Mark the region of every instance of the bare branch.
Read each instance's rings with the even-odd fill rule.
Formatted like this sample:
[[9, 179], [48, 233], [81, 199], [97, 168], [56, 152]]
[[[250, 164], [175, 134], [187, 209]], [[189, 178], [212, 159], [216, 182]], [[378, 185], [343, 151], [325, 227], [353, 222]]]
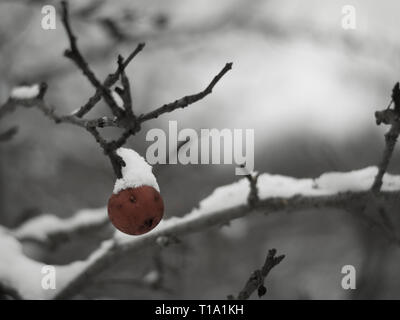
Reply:
[[[260, 174], [258, 173], [247, 172], [245, 176], [246, 178], [249, 182], [250, 186], [250, 190], [248, 196], [247, 201], [250, 207], [254, 207], [259, 200], [259, 194], [257, 184]], [[239, 167], [243, 170], [245, 170], [245, 166], [244, 164]]]
[[[123, 160], [117, 155], [116, 150], [120, 147], [124, 145], [129, 137], [137, 133], [141, 128], [140, 123], [150, 119], [145, 117], [139, 120], [135, 116], [132, 109], [132, 100], [129, 80], [125, 73], [125, 69], [135, 56], [145, 47], [141, 42], [125, 61], [120, 55], [118, 58], [118, 67], [116, 71], [108, 76], [103, 83], [99, 81], [80, 52], [77, 43], [77, 39], [72, 30], [69, 19], [68, 5], [66, 1], [62, 1], [62, 21], [68, 37], [71, 48], [65, 51], [65, 56], [71, 59], [83, 73], [89, 81], [96, 89], [95, 94], [89, 98], [88, 102], [71, 115], [66, 115], [62, 116], [57, 114], [54, 108], [45, 102], [44, 97], [47, 85], [43, 83], [41, 92], [37, 97], [26, 99], [10, 99], [0, 108], [0, 116], [13, 111], [18, 106], [31, 107], [35, 106], [41, 110], [44, 114], [57, 123], [70, 123], [84, 128], [90, 132], [103, 149], [105, 155], [109, 157], [114, 171], [118, 179], [122, 177], [121, 169], [125, 164]], [[204, 91], [196, 95], [189, 96], [177, 101], [175, 105], [170, 104], [167, 108], [171, 111], [178, 107], [183, 107], [182, 100], [187, 105], [199, 100], [210, 93], [215, 85], [224, 74], [231, 68], [231, 64], [227, 64], [223, 70], [215, 77]], [[102, 97], [108, 105], [115, 116], [113, 119], [103, 117], [96, 119], [87, 120], [82, 118], [86, 113], [92, 109]], [[125, 130], [118, 139], [108, 142], [101, 136], [97, 128], [102, 128], [108, 126], [112, 126], [122, 128]], [[125, 111], [118, 107], [111, 94], [110, 88], [120, 77], [123, 88], [119, 92], [124, 102]], [[157, 111], [160, 114], [168, 111], [164, 109]]]
[[118, 107], [115, 102], [111, 95], [109, 88], [103, 85], [97, 78], [94, 73], [90, 68], [88, 64], [81, 54], [78, 48], [77, 43], [77, 39], [72, 31], [69, 20], [69, 14], [68, 5], [67, 1], [62, 1], [62, 22], [66, 30], [67, 35], [70, 43], [70, 49], [66, 50], [64, 53], [65, 56], [72, 60], [83, 73], [87, 78], [92, 85], [98, 90], [110, 108], [114, 115], [118, 118], [123, 116], [122, 111]]
[[16, 104], [15, 103], [11, 103], [11, 101], [7, 101], [7, 102], [3, 104], [0, 108], [0, 119], [6, 115], [6, 114], [14, 112], [16, 108]]
[[120, 94], [121, 97], [124, 103], [124, 107], [126, 112], [129, 117], [134, 117], [133, 111], [132, 108], [132, 100], [130, 88], [130, 83], [128, 78], [125, 73], [124, 68], [124, 60], [123, 58], [120, 54], [118, 57], [118, 67], [120, 71], [121, 79], [121, 83], [123, 87], [123, 89], [117, 88], [116, 90], [118, 94]]
[[171, 112], [179, 108], [184, 108], [202, 99], [206, 96], [211, 93], [213, 88], [218, 82], [232, 67], [232, 63], [227, 63], [222, 70], [218, 73], [207, 87], [202, 91], [196, 94], [186, 96], [182, 98], [171, 103], [166, 104], [159, 108], [144, 115], [140, 116], [140, 121], [143, 122], [148, 120], [157, 118], [161, 115], [165, 113]]
[[99, 144], [102, 147], [104, 154], [108, 156], [111, 162], [114, 171], [118, 179], [122, 177], [121, 168], [126, 165], [125, 164], [125, 163], [121, 157], [117, 155], [116, 150], [119, 148], [113, 144], [115, 143], [111, 142], [107, 142], [104, 138], [102, 138], [99, 132], [96, 128], [92, 127], [87, 128], [87, 130], [92, 134], [95, 139]]
[[[89, 99], [87, 103], [80, 108], [75, 114], [77, 117], [81, 118], [92, 109], [101, 98], [101, 90], [97, 89], [94, 95]], [[104, 82], [103, 81], [103, 86], [108, 88], [115, 84], [118, 80], [120, 76], [121, 69], [119, 66], [114, 73], [108, 75]], [[139, 43], [132, 53], [128, 57], [123, 64], [123, 69], [125, 69], [128, 65], [138, 53], [142, 51], [145, 45], [144, 43]]]
[[18, 131], [18, 127], [15, 126], [1, 133], [0, 134], [0, 142], [4, 142], [10, 140]]
[[379, 170], [374, 182], [371, 188], [372, 192], [377, 193], [380, 191], [382, 185], [383, 177], [387, 169], [395, 147], [398, 137], [400, 133], [400, 90], [399, 83], [396, 83], [393, 89], [392, 94], [392, 102], [394, 102], [394, 110], [389, 109], [392, 103], [390, 103], [387, 109], [380, 111], [375, 112], [376, 121], [377, 125], [383, 123], [391, 126], [389, 131], [385, 135], [385, 148], [381, 162], [379, 166]]
[[111, 119], [107, 117], [103, 117], [95, 119], [81, 119], [73, 115], [60, 115], [55, 111], [55, 107], [51, 106], [43, 99], [35, 98], [30, 99], [20, 100], [10, 99], [2, 106], [0, 110], [4, 108], [9, 112], [10, 112], [21, 106], [26, 108], [35, 107], [42, 111], [49, 119], [53, 120], [56, 124], [63, 123], [67, 123], [75, 125], [83, 128], [100, 127], [98, 128], [107, 127], [121, 127], [121, 124], [116, 121], [115, 119]]
[[[258, 296], [261, 297], [265, 294], [267, 289], [264, 284], [265, 280], [272, 268], [277, 265], [284, 259], [285, 255], [281, 255], [276, 257], [276, 249], [271, 249], [268, 253], [264, 264], [261, 269], [258, 269], [253, 272], [243, 288], [238, 295], [237, 300], [245, 300], [249, 298], [255, 290], [258, 290]], [[231, 295], [227, 298], [231, 300], [235, 298]]]
[[101, 87], [101, 85], [97, 79], [94, 73], [90, 68], [88, 64], [83, 57], [80, 52], [77, 46], [77, 38], [73, 33], [69, 21], [69, 10], [67, 1], [62, 1], [62, 22], [66, 30], [67, 35], [70, 43], [70, 49], [65, 50], [64, 55], [69, 58], [76, 63], [76, 64], [82, 71], [95, 88]]

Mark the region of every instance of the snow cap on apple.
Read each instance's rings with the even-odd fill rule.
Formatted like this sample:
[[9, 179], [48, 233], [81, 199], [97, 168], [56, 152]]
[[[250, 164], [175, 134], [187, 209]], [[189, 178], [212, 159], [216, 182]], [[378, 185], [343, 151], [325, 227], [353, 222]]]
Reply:
[[133, 150], [125, 148], [119, 148], [116, 152], [124, 161], [126, 165], [121, 168], [122, 177], [116, 180], [113, 192], [108, 203], [108, 215], [113, 225], [120, 231], [130, 235], [138, 235], [146, 233], [153, 229], [161, 220], [163, 216], [164, 208], [163, 200], [160, 194], [158, 184], [156, 179], [152, 172], [152, 168], [143, 157]]

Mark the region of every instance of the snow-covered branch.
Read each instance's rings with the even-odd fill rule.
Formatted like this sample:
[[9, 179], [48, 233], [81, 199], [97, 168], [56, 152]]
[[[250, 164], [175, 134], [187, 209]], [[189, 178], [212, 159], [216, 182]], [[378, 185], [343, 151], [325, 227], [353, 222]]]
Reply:
[[[371, 193], [370, 188], [378, 171], [377, 167], [369, 167], [361, 170], [344, 173], [326, 173], [315, 179], [298, 179], [279, 175], [261, 174], [258, 179], [258, 188], [259, 200], [253, 207], [249, 206], [247, 197], [251, 189], [248, 179], [244, 178], [235, 183], [217, 188], [210, 196], [201, 201], [198, 207], [182, 217], [172, 217], [161, 222], [153, 231], [135, 238], [116, 231], [111, 239], [106, 240], [84, 261], [79, 261], [63, 266], [56, 266], [57, 274], [57, 290], [43, 290], [40, 285], [40, 270], [43, 265], [24, 256], [18, 239], [35, 239], [42, 242], [59, 234], [73, 234], [81, 230], [94, 230], [105, 224], [106, 218], [106, 209], [82, 211], [69, 219], [62, 220], [48, 216], [35, 218], [13, 231], [2, 230], [0, 242], [6, 253], [0, 264], [0, 281], [15, 289], [24, 298], [47, 299], [55, 298], [64, 299], [72, 297], [80, 292], [100, 272], [127, 253], [149, 246], [158, 245], [163, 246], [172, 239], [209, 228], [222, 226], [237, 218], [253, 213], [261, 213], [265, 214], [284, 211], [298, 211], [308, 208], [332, 207], [357, 212], [371, 199], [379, 199], [389, 203], [400, 196], [400, 176], [386, 174], [383, 179], [382, 191], [378, 194]], [[20, 266], [10, 270], [9, 265]], [[30, 281], [24, 281], [28, 276]]]
[[92, 232], [96, 232], [110, 225], [107, 216], [106, 208], [100, 208], [98, 209], [87, 209], [81, 210], [71, 217], [66, 219], [62, 219], [52, 214], [46, 214], [35, 217], [25, 222], [12, 231], [15, 238], [22, 242], [32, 242], [37, 243], [51, 249], [55, 249], [59, 245], [66, 242], [79, 235], [91, 234]]
[[[91, 261], [96, 258], [96, 255], [92, 255], [85, 261], [77, 261], [64, 266], [56, 266], [57, 281], [55, 290], [46, 290], [42, 287], [43, 271], [46, 265], [29, 258], [23, 252], [23, 248], [20, 242], [14, 237], [10, 231], [0, 226], [0, 252], [2, 252], [2, 257], [0, 260], [0, 282], [4, 288], [8, 288], [6, 293], [15, 292], [11, 295], [26, 299], [52, 299], [57, 292], [61, 290], [76, 277], [84, 270]], [[95, 252], [100, 252], [100, 249]], [[102, 245], [107, 246], [106, 243]]]
[[[200, 202], [199, 206], [183, 217], [172, 217], [161, 222], [152, 232], [136, 237], [131, 237], [117, 231], [112, 239], [106, 242], [112, 241], [113, 245], [109, 246], [108, 250], [104, 251], [104, 245], [96, 255], [97, 258], [86, 264], [84, 270], [55, 297], [61, 299], [71, 297], [76, 294], [98, 273], [127, 252], [139, 249], [148, 246], [165, 243], [165, 240], [171, 237], [178, 237], [205, 229], [214, 226], [222, 226], [232, 220], [254, 212], [269, 213], [283, 211], [299, 210], [315, 207], [332, 207], [350, 210], [363, 206], [370, 197], [375, 197], [370, 191], [370, 187], [377, 172], [377, 167], [370, 167], [361, 170], [345, 173], [326, 173], [315, 179], [298, 179], [277, 175], [263, 174], [259, 176], [258, 183], [260, 201], [251, 208], [248, 204], [247, 196], [250, 190], [248, 179], [243, 179], [233, 184], [217, 188], [211, 195]], [[388, 201], [399, 196], [400, 176], [384, 175], [382, 191], [377, 197]]]
[[[199, 208], [195, 209], [190, 213], [182, 217], [173, 217], [162, 222], [151, 232], [141, 236], [133, 238], [116, 231], [113, 241], [114, 245], [109, 247], [108, 251], [99, 252], [97, 259], [86, 265], [87, 267], [62, 291], [55, 297], [61, 299], [70, 298], [79, 292], [97, 274], [127, 252], [139, 249], [148, 246], [162, 243], [170, 237], [177, 237], [187, 234], [200, 231], [213, 226], [221, 226], [232, 220], [254, 212], [268, 213], [283, 211], [298, 210], [315, 207], [333, 207], [351, 210], [358, 207], [362, 207], [372, 195], [369, 189], [377, 172], [376, 166], [348, 173], [327, 173], [316, 179], [297, 179], [289, 177], [265, 174], [259, 177], [259, 189], [260, 201], [251, 209], [247, 203], [247, 195], [250, 190], [248, 183], [245, 178], [236, 183], [216, 189], [212, 195], [200, 202]], [[379, 197], [387, 199], [399, 197], [400, 183], [400, 177], [386, 174], [383, 187]]]
[[[366, 203], [389, 203], [400, 196], [400, 176], [393, 176], [386, 173], [400, 130], [400, 87], [397, 83], [392, 92], [392, 101], [396, 107], [378, 111], [375, 115], [378, 124], [383, 123], [391, 126], [386, 136], [386, 145], [380, 166], [344, 173], [326, 173], [315, 179], [302, 179], [268, 174], [254, 175], [250, 173], [243, 179], [235, 183], [217, 188], [211, 195], [200, 202], [199, 207], [181, 217], [172, 217], [164, 220], [150, 232], [134, 237], [116, 231], [111, 238], [106, 240], [84, 261], [76, 261], [64, 266], [57, 266], [57, 290], [46, 290], [41, 287], [42, 271], [45, 265], [27, 257], [23, 252], [21, 242], [33, 241], [52, 248], [79, 234], [97, 231], [109, 225], [106, 209], [82, 210], [69, 219], [60, 219], [52, 215], [43, 215], [30, 220], [13, 230], [0, 227], [0, 252], [4, 253], [0, 262], [0, 291], [14, 298], [53, 299], [70, 298], [78, 294], [102, 271], [128, 252], [155, 245], [164, 246], [184, 235], [227, 224], [232, 220], [254, 213], [268, 213], [284, 211], [295, 211], [316, 207], [335, 207], [364, 216]], [[118, 154], [117, 150], [125, 144], [128, 138], [140, 131], [142, 123], [179, 108], [184, 108], [208, 96], [220, 80], [233, 66], [228, 62], [204, 90], [163, 105], [143, 115], [135, 115], [132, 105], [132, 97], [125, 69], [135, 56], [142, 51], [144, 44], [139, 44], [126, 59], [119, 55], [117, 69], [103, 81], [99, 80], [79, 50], [76, 38], [70, 24], [67, 2], [62, 1], [62, 19], [69, 41], [65, 56], [71, 59], [94, 87], [95, 92], [85, 104], [69, 115], [58, 115], [53, 106], [47, 103], [45, 97], [47, 84], [15, 87], [8, 100], [0, 109], [0, 118], [20, 107], [36, 107], [57, 123], [69, 123], [83, 128], [92, 134], [110, 160], [117, 178], [121, 180], [123, 168], [128, 169], [129, 163]], [[246, 298], [257, 288], [263, 292], [263, 282], [270, 269], [280, 262], [283, 257], [275, 257], [275, 252], [270, 252], [264, 266], [255, 279], [251, 278], [239, 297]], [[83, 118], [103, 98], [113, 114], [112, 118], [87, 119]], [[105, 140], [98, 129], [107, 126], [123, 129], [120, 137], [112, 141]], [[398, 237], [382, 222], [365, 217], [382, 228], [396, 244], [400, 244]], [[0, 135], [0, 140], [10, 138], [16, 131], [11, 129]], [[112, 93], [111, 88], [120, 79], [122, 87]]]

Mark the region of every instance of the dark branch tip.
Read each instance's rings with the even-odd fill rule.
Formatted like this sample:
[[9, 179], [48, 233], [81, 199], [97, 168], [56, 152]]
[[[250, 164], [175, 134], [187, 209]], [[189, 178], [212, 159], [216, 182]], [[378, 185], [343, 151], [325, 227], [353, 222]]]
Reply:
[[124, 63], [124, 58], [120, 53], [117, 58], [118, 65], [120, 70], [122, 71], [124, 68], [123, 61]]
[[72, 57], [73, 53], [71, 49], [65, 49], [63, 55], [64, 53], [64, 56], [69, 58]]
[[260, 285], [258, 288], [258, 297], [260, 298], [266, 294], [267, 290], [267, 289], [264, 285]]

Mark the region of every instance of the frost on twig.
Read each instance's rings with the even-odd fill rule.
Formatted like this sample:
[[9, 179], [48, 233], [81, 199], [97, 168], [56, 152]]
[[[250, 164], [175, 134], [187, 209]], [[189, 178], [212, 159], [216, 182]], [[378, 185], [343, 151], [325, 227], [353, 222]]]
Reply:
[[[271, 249], [268, 253], [264, 264], [261, 269], [258, 269], [253, 272], [243, 288], [239, 293], [237, 297], [238, 300], [247, 300], [252, 294], [256, 289], [260, 298], [265, 295], [267, 290], [265, 286], [265, 279], [268, 275], [272, 268], [279, 264], [285, 257], [285, 255], [276, 256], [276, 249]], [[231, 300], [235, 299], [234, 295], [229, 295], [227, 299]]]

